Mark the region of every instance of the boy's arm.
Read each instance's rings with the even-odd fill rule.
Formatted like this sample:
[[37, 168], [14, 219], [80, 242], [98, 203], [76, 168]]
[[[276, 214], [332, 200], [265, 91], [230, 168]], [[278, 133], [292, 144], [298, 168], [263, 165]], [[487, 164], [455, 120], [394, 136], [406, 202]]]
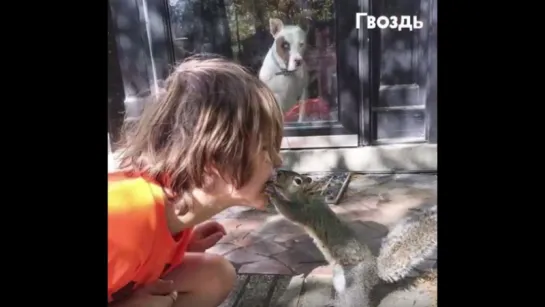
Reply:
[[184, 230], [188, 228], [193, 227], [206, 221], [225, 209], [225, 208], [217, 206], [218, 207], [212, 206], [204, 206], [200, 205], [197, 207], [195, 205], [191, 211], [183, 215], [178, 217], [179, 221], [183, 224], [183, 229], [179, 230]]

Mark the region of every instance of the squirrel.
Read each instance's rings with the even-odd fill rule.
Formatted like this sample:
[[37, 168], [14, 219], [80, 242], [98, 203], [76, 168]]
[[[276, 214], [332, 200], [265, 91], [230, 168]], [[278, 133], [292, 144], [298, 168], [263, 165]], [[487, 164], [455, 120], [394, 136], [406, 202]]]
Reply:
[[[418, 264], [436, 248], [437, 221], [436, 206], [430, 207], [404, 219], [394, 227], [383, 241], [379, 255], [375, 257], [367, 245], [360, 241], [352, 229], [336, 215], [320, 196], [321, 184], [313, 181], [310, 177], [289, 170], [278, 170], [271, 180], [266, 184], [266, 192], [269, 196], [270, 201], [280, 214], [292, 222], [301, 226], [313, 239], [314, 243], [322, 253], [328, 262], [333, 265], [333, 286], [337, 294], [338, 306], [349, 307], [366, 307], [371, 306], [370, 294], [374, 287], [382, 281], [390, 283], [403, 279]], [[430, 278], [436, 282], [436, 271], [423, 277], [420, 283], [427, 282]]]
[[318, 196], [321, 187], [310, 178], [291, 171], [278, 170], [272, 184], [268, 184], [266, 190], [270, 197], [271, 202], [277, 210], [281, 214], [289, 220], [303, 227], [308, 234], [313, 238], [314, 243], [329, 263], [333, 265], [333, 286], [339, 297], [339, 306], [353, 307], [370, 306], [369, 293], [379, 280], [376, 259], [367, 245], [358, 240], [353, 230], [336, 215], [322, 199], [313, 196]]
[[437, 244], [437, 206], [435, 205], [427, 205], [421, 208], [411, 209], [412, 213], [398, 222], [389, 232], [382, 244], [377, 261], [379, 276], [382, 280], [389, 282], [395, 282], [407, 276], [407, 274], [423, 260], [435, 251]]

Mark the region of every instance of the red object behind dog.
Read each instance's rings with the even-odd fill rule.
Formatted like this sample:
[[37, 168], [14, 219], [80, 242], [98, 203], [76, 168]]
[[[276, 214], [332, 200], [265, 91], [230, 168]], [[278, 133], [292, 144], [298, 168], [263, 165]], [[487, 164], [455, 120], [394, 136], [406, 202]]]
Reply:
[[[319, 98], [307, 99], [305, 103], [305, 118], [312, 120], [330, 120], [330, 110], [328, 105], [323, 99]], [[299, 112], [300, 104], [296, 104], [288, 111], [284, 115], [284, 119], [286, 122], [297, 121], [299, 117]]]

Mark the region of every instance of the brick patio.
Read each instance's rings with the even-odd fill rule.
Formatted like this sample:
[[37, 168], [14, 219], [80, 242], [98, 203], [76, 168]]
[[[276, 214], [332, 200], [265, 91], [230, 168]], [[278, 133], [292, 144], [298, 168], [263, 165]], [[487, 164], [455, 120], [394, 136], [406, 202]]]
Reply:
[[[279, 216], [272, 207], [265, 212], [235, 207], [214, 217], [226, 227], [228, 234], [215, 246], [207, 251], [223, 255], [233, 263], [239, 274], [238, 286], [222, 306], [226, 307], [239, 306], [327, 306], [333, 294], [331, 283], [331, 269], [326, 263], [322, 255], [302, 229]], [[388, 227], [397, 222], [410, 209], [436, 200], [437, 175], [353, 175], [347, 190], [340, 203], [330, 207], [343, 219], [347, 221], [356, 230], [362, 241], [366, 242], [376, 255], [380, 246], [381, 240], [388, 231]], [[381, 305], [404, 306], [420, 306], [412, 293], [403, 293], [402, 304], [399, 300]], [[422, 269], [436, 266], [435, 255], [424, 263]]]

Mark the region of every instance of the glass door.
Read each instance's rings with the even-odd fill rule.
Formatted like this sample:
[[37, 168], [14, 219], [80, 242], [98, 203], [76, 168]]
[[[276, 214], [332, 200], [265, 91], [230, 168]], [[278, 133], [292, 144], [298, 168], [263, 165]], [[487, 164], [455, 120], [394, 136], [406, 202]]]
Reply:
[[355, 14], [358, 10], [357, 0], [334, 1], [328, 0], [168, 0], [168, 22], [173, 50], [173, 61], [178, 62], [193, 54], [207, 52], [221, 55], [239, 62], [267, 83], [275, 93], [284, 113], [285, 123], [285, 137], [282, 145], [283, 149], [296, 148], [345, 147], [358, 145], [362, 107], [361, 88], [362, 84], [358, 58], [359, 54], [358, 32], [355, 26]]

